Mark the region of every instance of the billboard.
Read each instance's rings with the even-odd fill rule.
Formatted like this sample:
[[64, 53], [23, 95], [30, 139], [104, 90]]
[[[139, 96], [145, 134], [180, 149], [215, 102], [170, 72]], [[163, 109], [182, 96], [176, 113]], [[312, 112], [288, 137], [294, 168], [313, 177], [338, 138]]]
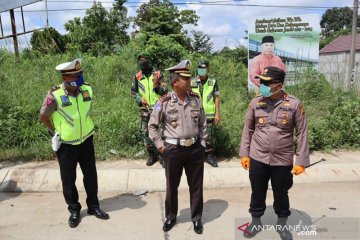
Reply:
[[286, 85], [292, 85], [301, 80], [302, 74], [306, 71], [317, 69], [319, 54], [320, 16], [316, 14], [305, 14], [303, 15], [271, 16], [261, 17], [255, 17], [249, 20], [249, 27], [248, 31], [249, 35], [249, 62], [248, 83], [249, 89], [256, 89], [260, 81], [254, 76], [262, 74], [265, 67], [270, 66], [274, 66], [285, 70], [286, 74]]
[[43, 1], [41, 0], [1, 0], [0, 3], [0, 12], [3, 12], [23, 6], [31, 4], [36, 2]]

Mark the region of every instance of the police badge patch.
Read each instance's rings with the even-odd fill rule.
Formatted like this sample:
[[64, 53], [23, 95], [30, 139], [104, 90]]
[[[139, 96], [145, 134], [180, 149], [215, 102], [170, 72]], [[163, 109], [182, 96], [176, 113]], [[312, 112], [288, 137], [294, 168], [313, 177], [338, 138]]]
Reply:
[[156, 112], [160, 110], [161, 108], [161, 103], [159, 102], [157, 102], [154, 108], [155, 113]]

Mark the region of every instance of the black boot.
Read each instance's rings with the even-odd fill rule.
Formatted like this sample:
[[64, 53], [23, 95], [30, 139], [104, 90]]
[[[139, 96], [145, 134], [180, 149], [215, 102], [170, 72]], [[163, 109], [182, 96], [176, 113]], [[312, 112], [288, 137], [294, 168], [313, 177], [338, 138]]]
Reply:
[[262, 228], [262, 223], [260, 217], [253, 217], [251, 222], [246, 230], [243, 235], [246, 238], [252, 238], [260, 232]]
[[279, 217], [277, 222], [277, 226], [276, 228], [279, 235], [282, 240], [292, 240], [293, 238], [292, 233], [288, 230], [288, 226], [286, 225], [287, 219], [287, 217]]
[[156, 154], [152, 152], [149, 152], [149, 157], [146, 163], [147, 166], [152, 166], [157, 160]]
[[213, 154], [214, 153], [209, 152], [207, 155], [207, 157], [206, 162], [212, 166], [213, 167], [218, 167], [217, 161], [216, 160]]

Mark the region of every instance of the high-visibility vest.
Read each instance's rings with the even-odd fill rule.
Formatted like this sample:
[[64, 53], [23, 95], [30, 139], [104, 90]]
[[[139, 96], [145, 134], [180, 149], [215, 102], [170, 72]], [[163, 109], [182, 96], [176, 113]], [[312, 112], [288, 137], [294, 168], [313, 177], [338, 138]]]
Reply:
[[200, 91], [200, 84], [197, 79], [192, 79], [191, 82], [192, 91], [198, 93], [200, 96], [202, 100], [203, 107], [207, 118], [214, 118], [215, 116], [215, 109], [214, 92], [214, 88], [216, 81], [216, 79], [208, 79], [204, 85], [203, 86], [203, 92], [201, 96]]
[[89, 115], [90, 111], [91, 104], [92, 98], [92, 88], [88, 85], [85, 84], [79, 87], [80, 92], [77, 97], [67, 95], [62, 85], [58, 89], [52, 92], [57, 104], [57, 110], [53, 113], [52, 118], [55, 129], [55, 131], [60, 134], [61, 142], [67, 144], [76, 145], [80, 144], [85, 141], [88, 137], [92, 135], [94, 131], [94, 125]]
[[141, 70], [136, 76], [136, 78], [138, 81], [139, 93], [146, 101], [148, 105], [152, 109], [155, 105], [160, 96], [155, 93], [154, 89], [153, 78], [153, 74], [152, 74], [148, 77], [142, 74]]

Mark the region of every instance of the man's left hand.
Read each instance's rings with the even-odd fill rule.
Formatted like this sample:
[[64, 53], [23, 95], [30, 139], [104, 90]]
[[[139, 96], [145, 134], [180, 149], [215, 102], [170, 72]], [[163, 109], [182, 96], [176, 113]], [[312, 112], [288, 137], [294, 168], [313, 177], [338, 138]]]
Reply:
[[219, 125], [220, 121], [220, 114], [216, 114], [214, 120], [215, 120], [215, 124], [218, 125]]
[[305, 167], [303, 166], [298, 165], [294, 165], [292, 169], [291, 173], [295, 175], [298, 175], [304, 172], [305, 172]]

